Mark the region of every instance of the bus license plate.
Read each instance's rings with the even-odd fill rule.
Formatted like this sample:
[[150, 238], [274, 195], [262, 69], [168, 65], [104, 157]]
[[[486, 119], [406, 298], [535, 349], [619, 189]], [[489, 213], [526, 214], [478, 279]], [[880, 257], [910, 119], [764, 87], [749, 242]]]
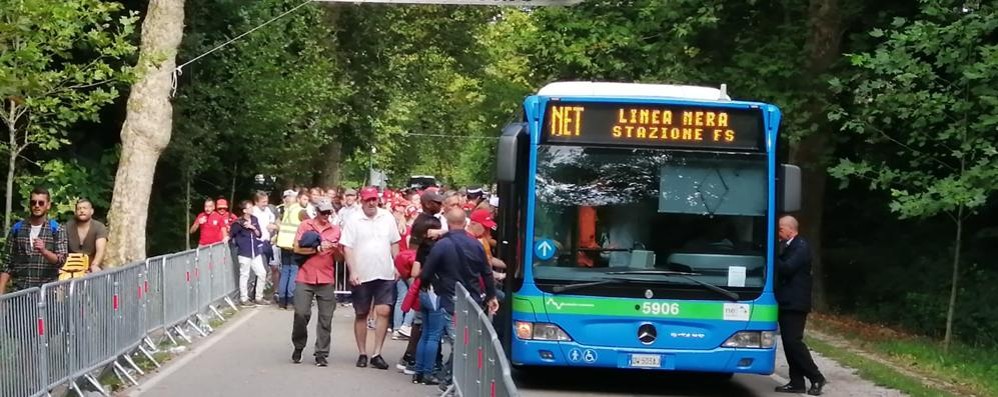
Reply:
[[657, 368], [661, 366], [661, 355], [645, 354], [631, 354], [631, 367], [638, 367]]

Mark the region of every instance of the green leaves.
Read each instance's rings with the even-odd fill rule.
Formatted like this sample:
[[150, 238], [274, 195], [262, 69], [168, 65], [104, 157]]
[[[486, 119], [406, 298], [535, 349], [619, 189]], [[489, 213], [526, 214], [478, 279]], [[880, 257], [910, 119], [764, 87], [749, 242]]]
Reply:
[[[132, 41], [137, 14], [124, 14], [120, 3], [101, 0], [22, 0], [0, 4], [0, 98], [0, 119], [7, 133], [0, 147], [14, 158], [33, 146], [50, 152], [68, 143], [66, 132], [69, 127], [80, 121], [97, 121], [101, 108], [113, 102], [118, 95], [115, 85], [129, 76], [128, 58], [137, 50]], [[9, 219], [13, 192], [8, 192], [5, 219]], [[55, 169], [44, 172], [60, 172]]]
[[101, 153], [94, 159], [85, 158], [81, 159], [76, 158], [68, 160], [58, 159], [49, 160], [40, 162], [38, 171], [30, 173], [23, 173], [16, 178], [17, 185], [21, 197], [29, 197], [30, 190], [35, 186], [44, 186], [49, 187], [52, 198], [52, 215], [62, 220], [68, 220], [75, 209], [75, 202], [81, 198], [87, 198], [93, 203], [95, 208], [106, 209], [110, 207], [111, 194], [118, 157], [116, 148], [112, 148]]
[[5, 3], [0, 9], [5, 16], [0, 23], [0, 47], [4, 48], [0, 61], [0, 85], [5, 104], [0, 112], [0, 118], [7, 128], [17, 130], [13, 141], [6, 142], [6, 148], [18, 152], [35, 143], [48, 150], [58, 147], [65, 127], [80, 120], [95, 120], [99, 109], [118, 96], [113, 86], [129, 69], [124, 58], [134, 53], [135, 47], [131, 42], [136, 14], [121, 15], [121, 4], [97, 0], [56, 1], [48, 0], [27, 0]]
[[[981, 207], [996, 187], [993, 181], [998, 177], [998, 136], [995, 131], [998, 114], [995, 105], [998, 59], [992, 55], [998, 47], [988, 41], [998, 28], [998, 12], [993, 9], [982, 9], [970, 14], [947, 9], [941, 1], [923, 1], [923, 15], [911, 21], [896, 17], [888, 30], [875, 29], [870, 35], [885, 39], [872, 51], [850, 56], [857, 73], [847, 82], [834, 82], [833, 86], [851, 97], [852, 103], [834, 114], [835, 119], [845, 120], [843, 130], [859, 134], [871, 145], [859, 154], [866, 159], [858, 163], [844, 158], [831, 172], [838, 178], [859, 178], [873, 180], [871, 187], [891, 191], [890, 208], [902, 218], [929, 217], [944, 213], [954, 214], [961, 208]], [[877, 167], [864, 166], [868, 161], [876, 161]]]
[[[320, 156], [319, 147], [335, 137], [333, 126], [343, 122], [343, 100], [352, 88], [343, 81], [333, 46], [332, 34], [320, 5], [310, 5], [292, 13], [187, 67], [178, 89], [176, 135], [168, 150], [168, 157], [194, 176], [201, 172], [229, 174], [235, 164], [241, 164], [241, 173], [248, 175], [263, 173], [301, 180], [301, 175], [312, 173], [308, 163]], [[300, 2], [277, 0], [235, 4], [220, 1], [204, 0], [191, 3], [192, 21], [181, 52], [180, 61], [192, 58], [239, 34], [243, 33], [293, 7]], [[293, 163], [287, 160], [300, 159]]]

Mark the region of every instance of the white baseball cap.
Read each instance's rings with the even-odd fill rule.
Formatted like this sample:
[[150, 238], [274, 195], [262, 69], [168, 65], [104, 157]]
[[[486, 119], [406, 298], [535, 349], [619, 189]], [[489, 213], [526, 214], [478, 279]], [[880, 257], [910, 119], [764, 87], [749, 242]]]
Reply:
[[290, 190], [285, 190], [282, 195], [282, 198], [287, 197], [297, 197], [298, 193], [296, 191], [289, 189]]

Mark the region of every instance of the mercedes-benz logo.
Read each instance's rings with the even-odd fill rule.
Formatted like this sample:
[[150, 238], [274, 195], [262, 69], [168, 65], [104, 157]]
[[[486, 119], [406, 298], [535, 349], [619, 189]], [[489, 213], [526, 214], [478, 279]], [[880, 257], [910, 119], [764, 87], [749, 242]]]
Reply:
[[637, 333], [638, 339], [641, 343], [645, 345], [649, 345], [653, 343], [657, 338], [657, 330], [652, 324], [646, 323], [640, 326]]

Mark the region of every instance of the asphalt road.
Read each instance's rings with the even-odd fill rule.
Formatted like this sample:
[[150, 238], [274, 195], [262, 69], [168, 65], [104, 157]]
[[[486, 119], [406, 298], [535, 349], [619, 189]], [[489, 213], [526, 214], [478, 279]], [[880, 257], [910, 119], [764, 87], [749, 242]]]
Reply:
[[[387, 340], [384, 355], [392, 366], [389, 370], [353, 367], [357, 354], [352, 333], [353, 309], [348, 307], [340, 307], [334, 315], [332, 349], [329, 368], [314, 367], [311, 355], [311, 344], [306, 348], [303, 363], [295, 365], [290, 362], [291, 345], [290, 340], [292, 313], [272, 307], [259, 307], [245, 310], [206, 339], [196, 342], [190, 351], [174, 359], [161, 370], [142, 379], [140, 386], [124, 391], [120, 395], [151, 397], [197, 396], [256, 396], [279, 397], [302, 396], [438, 396], [436, 387], [410, 384], [408, 377], [395, 370], [394, 365], [404, 350], [405, 342]], [[516, 375], [521, 395], [528, 397], [551, 396], [787, 396], [772, 391], [779, 383], [778, 377], [738, 375], [731, 379], [719, 379], [703, 375], [642, 372], [559, 370]], [[826, 359], [818, 357], [818, 362], [831, 382], [826, 396], [900, 396], [897, 392], [879, 389]], [[785, 364], [777, 370], [785, 375]]]
[[695, 396], [699, 397], [756, 396], [766, 396], [773, 395], [773, 388], [778, 385], [777, 381], [767, 376], [737, 375], [731, 379], [721, 379], [707, 375], [623, 371], [582, 371], [570, 370], [546, 371], [528, 376], [519, 374], [516, 379], [522, 395], [530, 397], [566, 396]]

